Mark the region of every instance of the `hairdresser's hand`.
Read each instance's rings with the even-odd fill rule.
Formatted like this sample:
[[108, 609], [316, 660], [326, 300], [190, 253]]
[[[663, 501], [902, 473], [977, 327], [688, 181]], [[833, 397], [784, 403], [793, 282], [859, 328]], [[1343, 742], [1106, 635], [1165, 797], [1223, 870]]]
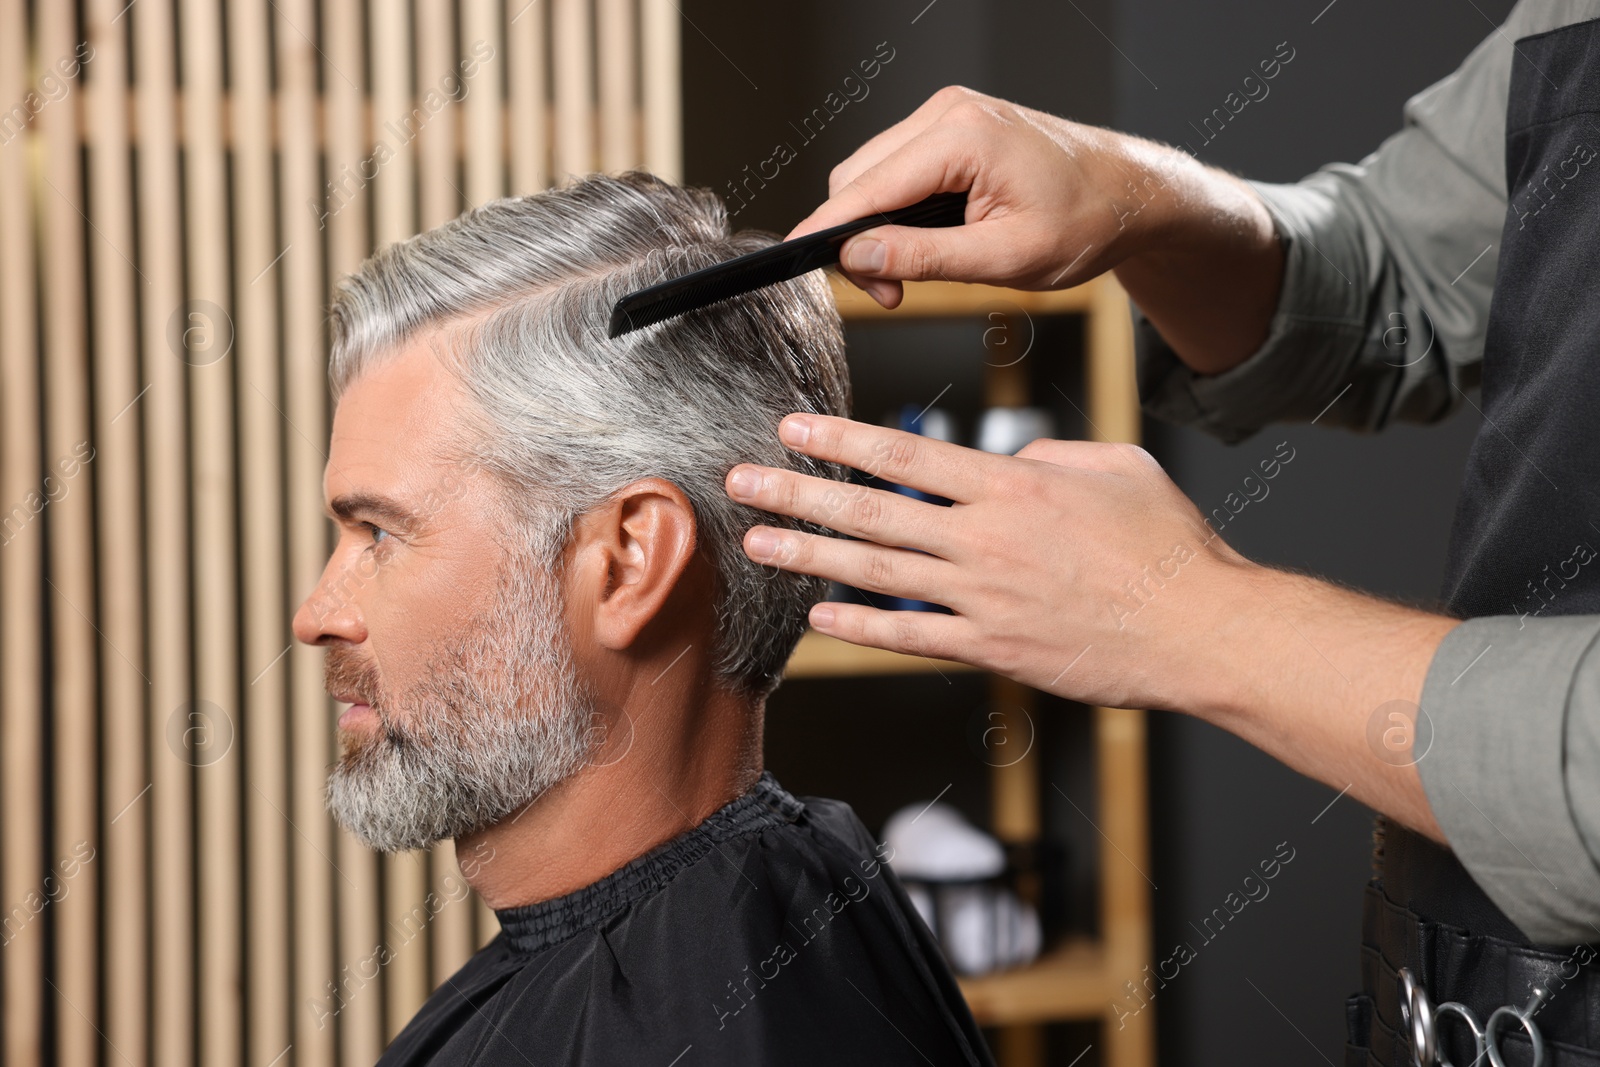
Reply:
[[900, 303], [903, 280], [943, 279], [1037, 290], [1075, 286], [1115, 267], [1124, 286], [1184, 359], [1203, 373], [1215, 373], [1242, 360], [1263, 341], [1277, 298], [1283, 259], [1267, 209], [1248, 185], [1221, 171], [1203, 166], [1181, 151], [1102, 128], [1075, 123], [955, 86], [939, 91], [905, 120], [874, 137], [832, 171], [828, 200], [790, 233], [791, 237], [910, 204], [941, 191], [969, 191], [966, 225], [947, 228], [879, 227], [853, 237], [842, 249], [841, 268], [886, 308]]
[[775, 513], [806, 519], [863, 540], [851, 541], [756, 525], [743, 545], [751, 559], [875, 592], [942, 603], [956, 614], [884, 611], [863, 605], [820, 603], [809, 614], [813, 628], [856, 644], [966, 662], [1070, 699], [1104, 706], [1157, 708], [1186, 712], [1225, 727], [1288, 764], [1432, 836], [1441, 838], [1414, 766], [1396, 766], [1368, 741], [1373, 713], [1399, 700], [1416, 705], [1434, 650], [1457, 621], [1371, 598], [1314, 579], [1254, 565], [1226, 546], [1150, 456], [1132, 445], [1036, 440], [1015, 457], [992, 455], [925, 438], [829, 416], [791, 414], [780, 424], [780, 439], [792, 449], [951, 499], [946, 508], [887, 492], [742, 463], [730, 471], [726, 486], [733, 499]]
[[1136, 446], [1076, 441], [1036, 440], [1013, 459], [827, 416], [787, 417], [779, 430], [787, 446], [956, 500], [949, 509], [884, 491], [747, 465], [734, 468], [760, 483], [749, 493], [731, 476], [727, 485], [733, 498], [766, 510], [800, 517], [865, 540], [853, 541], [757, 526], [745, 538], [746, 553], [757, 562], [834, 579], [873, 592], [933, 601], [956, 613], [894, 612], [853, 604], [820, 604], [809, 616], [814, 629], [853, 642], [931, 657], [963, 660], [1067, 697], [1110, 706], [1172, 706], [1181, 692], [1207, 683], [1208, 641], [1225, 622], [1218, 605], [1238, 598], [1252, 566], [1210, 533], [1200, 514], [1147, 453]]

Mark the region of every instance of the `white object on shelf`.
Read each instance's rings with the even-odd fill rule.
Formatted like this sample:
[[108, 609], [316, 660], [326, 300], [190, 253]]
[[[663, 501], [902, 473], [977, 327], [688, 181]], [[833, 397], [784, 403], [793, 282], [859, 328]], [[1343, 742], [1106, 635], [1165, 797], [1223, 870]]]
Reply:
[[1008, 890], [981, 886], [952, 886], [937, 890], [943, 898], [943, 947], [953, 966], [963, 974], [976, 975], [1024, 964], [1038, 957], [1042, 940], [1041, 924], [1034, 909]]
[[999, 454], [1013, 455], [1034, 440], [1056, 436], [1054, 420], [1049, 410], [1035, 407], [995, 407], [984, 410], [979, 424], [976, 447], [982, 451]]
[[975, 880], [997, 877], [1005, 868], [1004, 852], [998, 840], [967, 822], [960, 812], [946, 804], [910, 804], [894, 814], [885, 825], [884, 842], [889, 846], [892, 868], [903, 878], [934, 881]]
[[900, 878], [907, 880], [907, 894], [925, 922], [935, 931], [952, 966], [961, 974], [976, 975], [1029, 962], [1039, 954], [1042, 941], [1041, 926], [1035, 909], [995, 881], [1005, 870], [1004, 850], [998, 840], [967, 822], [955, 808], [936, 803], [909, 805], [893, 815], [885, 826], [884, 840], [890, 849], [890, 864]]

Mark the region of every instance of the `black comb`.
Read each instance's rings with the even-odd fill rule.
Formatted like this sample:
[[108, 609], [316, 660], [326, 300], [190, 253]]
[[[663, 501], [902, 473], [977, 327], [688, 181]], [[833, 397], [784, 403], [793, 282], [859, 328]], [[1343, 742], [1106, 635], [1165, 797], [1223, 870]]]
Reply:
[[791, 241], [784, 242], [648, 287], [620, 298], [613, 307], [607, 335], [612, 338], [763, 287], [794, 278], [817, 268], [838, 264], [841, 247], [849, 237], [881, 225], [904, 225], [924, 227], [949, 227], [963, 224], [968, 193], [937, 193], [916, 204], [822, 230]]

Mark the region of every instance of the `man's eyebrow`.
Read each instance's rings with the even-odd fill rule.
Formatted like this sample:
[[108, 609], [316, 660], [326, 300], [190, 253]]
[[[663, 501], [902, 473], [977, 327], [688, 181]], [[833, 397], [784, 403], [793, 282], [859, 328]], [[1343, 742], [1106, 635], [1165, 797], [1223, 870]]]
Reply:
[[413, 524], [418, 516], [397, 501], [381, 494], [369, 492], [355, 492], [337, 496], [328, 502], [326, 510], [329, 515], [345, 521], [374, 520], [383, 527], [406, 528]]

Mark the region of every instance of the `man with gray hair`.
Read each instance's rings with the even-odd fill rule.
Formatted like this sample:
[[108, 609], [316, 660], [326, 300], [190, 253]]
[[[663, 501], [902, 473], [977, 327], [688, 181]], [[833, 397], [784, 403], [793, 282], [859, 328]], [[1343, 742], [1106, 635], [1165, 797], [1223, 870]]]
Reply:
[[740, 546], [751, 521], [790, 522], [729, 501], [722, 480], [746, 459], [822, 475], [824, 465], [779, 446], [774, 425], [790, 410], [847, 415], [850, 400], [840, 324], [824, 280], [812, 274], [609, 341], [604, 333], [610, 305], [629, 290], [769, 244], [766, 236], [732, 235], [718, 199], [637, 173], [584, 179], [560, 190], [490, 203], [430, 232], [381, 250], [341, 284], [333, 308], [332, 381], [337, 401], [324, 489], [339, 536], [321, 582], [294, 618], [297, 638], [325, 648], [327, 690], [345, 704], [327, 800], [336, 820], [375, 849], [398, 852], [453, 838], [470, 884], [499, 915], [502, 932], [438, 990], [387, 1050], [382, 1063], [991, 1063], [990, 1056], [931, 937], [885, 864], [889, 857], [843, 803], [790, 796], [762, 767], [762, 712], [824, 583], [752, 564]]

